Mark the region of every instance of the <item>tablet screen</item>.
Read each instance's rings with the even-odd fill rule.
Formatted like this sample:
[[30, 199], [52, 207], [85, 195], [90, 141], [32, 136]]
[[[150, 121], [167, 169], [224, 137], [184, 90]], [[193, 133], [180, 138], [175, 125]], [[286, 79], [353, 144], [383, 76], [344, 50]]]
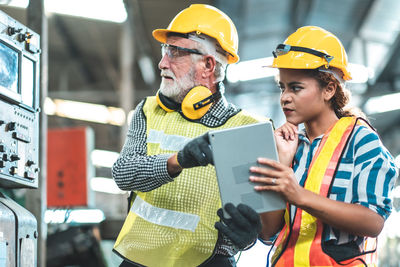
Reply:
[[210, 131], [209, 134], [217, 177], [223, 206], [227, 203], [233, 203], [235, 206], [241, 203], [247, 204], [259, 213], [281, 209], [285, 209], [285, 202], [279, 194], [269, 191], [265, 191], [259, 192], [254, 190], [255, 183], [249, 181], [250, 172], [249, 168], [252, 166], [257, 166], [257, 157], [263, 157], [278, 160], [278, 156], [273, 132], [273, 127], [271, 122], [267, 121], [238, 127], [214, 131]]

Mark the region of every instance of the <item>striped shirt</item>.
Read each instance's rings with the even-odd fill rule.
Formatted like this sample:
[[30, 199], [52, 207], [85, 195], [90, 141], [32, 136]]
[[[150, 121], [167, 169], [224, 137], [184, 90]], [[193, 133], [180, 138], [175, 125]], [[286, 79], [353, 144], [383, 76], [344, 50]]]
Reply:
[[[116, 183], [121, 190], [130, 191], [136, 191], [147, 192], [155, 189], [169, 182], [173, 181], [175, 177], [171, 177], [167, 170], [167, 160], [173, 154], [163, 154], [148, 156], [147, 151], [146, 119], [142, 109], [145, 101], [142, 101], [136, 108], [130, 124], [125, 143], [119, 157], [112, 167], [112, 175]], [[210, 109], [198, 122], [209, 127], [215, 127], [223, 124], [231, 117], [241, 110], [226, 101], [225, 97], [221, 97], [216, 103], [212, 105]], [[231, 256], [237, 253], [237, 249], [235, 249], [230, 241], [222, 235], [217, 244], [216, 253], [222, 255], [227, 255]]]
[[[362, 205], [374, 211], [380, 215], [385, 219], [390, 215], [392, 207], [392, 200], [389, 194], [393, 187], [398, 174], [398, 171], [393, 158], [384, 146], [376, 133], [369, 128], [357, 124], [342, 157], [335, 177], [333, 183], [329, 197], [331, 199], [348, 203], [353, 203]], [[324, 135], [318, 136], [311, 144], [306, 136], [304, 129], [299, 134], [299, 145], [294, 160], [293, 168], [297, 179], [300, 185], [304, 186], [309, 166]], [[324, 240], [331, 240], [336, 244], [343, 244], [354, 240], [358, 244], [362, 243], [363, 238], [339, 230], [328, 226], [327, 233]], [[291, 209], [292, 211], [291, 218], [294, 218], [295, 209]]]

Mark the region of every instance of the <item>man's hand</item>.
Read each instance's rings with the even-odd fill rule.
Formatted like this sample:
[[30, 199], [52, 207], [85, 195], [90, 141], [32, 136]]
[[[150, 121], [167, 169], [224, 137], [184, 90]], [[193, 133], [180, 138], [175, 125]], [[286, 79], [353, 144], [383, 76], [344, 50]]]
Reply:
[[217, 214], [220, 218], [222, 222], [215, 222], [215, 228], [219, 230], [223, 234], [230, 239], [235, 246], [241, 250], [248, 248], [250, 245], [254, 244], [257, 239], [262, 227], [261, 220], [259, 214], [253, 209], [247, 205], [243, 204], [239, 204], [236, 208], [233, 204], [229, 203], [225, 205], [225, 210], [231, 217], [230, 219], [224, 218], [222, 209], [217, 210]]
[[180, 166], [184, 168], [190, 168], [200, 166], [206, 166], [209, 164], [213, 164], [213, 159], [211, 149], [209, 142], [209, 137], [207, 132], [201, 136], [195, 138], [186, 144], [182, 150], [178, 152], [177, 156], [177, 160]]

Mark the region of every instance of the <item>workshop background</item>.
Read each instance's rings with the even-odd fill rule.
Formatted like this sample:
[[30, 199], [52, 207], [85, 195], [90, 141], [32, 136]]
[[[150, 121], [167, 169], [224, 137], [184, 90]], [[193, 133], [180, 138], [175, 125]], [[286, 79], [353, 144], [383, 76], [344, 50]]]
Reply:
[[[349, 60], [352, 65], [354, 81], [347, 86], [353, 93], [352, 104], [363, 110], [379, 133], [385, 145], [400, 164], [400, 0], [212, 0], [206, 1], [156, 0], [30, 0], [44, 4], [45, 12], [37, 14], [37, 20], [44, 18], [45, 31], [41, 32], [43, 51], [47, 59], [42, 61], [45, 81], [42, 93], [41, 113], [48, 128], [47, 138], [41, 140], [47, 144], [47, 166], [38, 189], [10, 189], [8, 194], [27, 207], [26, 196], [35, 190], [45, 194], [47, 200], [40, 203], [45, 213], [33, 212], [39, 222], [38, 266], [117, 266], [121, 260], [110, 251], [127, 212], [127, 194], [117, 188], [111, 177], [110, 169], [123, 145], [131, 112], [142, 98], [156, 93], [161, 79], [157, 65], [160, 59], [160, 44], [152, 38], [151, 30], [166, 27], [177, 13], [192, 3], [210, 4], [224, 11], [235, 22], [239, 35], [239, 48], [240, 62], [228, 68], [225, 82], [227, 99], [248, 111], [271, 117], [277, 127], [285, 121], [279, 105], [280, 92], [274, 80], [275, 71], [261, 67], [271, 62], [272, 50], [300, 26], [311, 25], [320, 26], [334, 33], [342, 42], [348, 52]], [[379, 239], [379, 266], [399, 266], [400, 258], [400, 186], [394, 190], [395, 207]], [[28, 0], [0, 0], [0, 10], [29, 27], [29, 18], [35, 17]], [[258, 243], [255, 247], [241, 254], [238, 266], [265, 266], [269, 247]]]

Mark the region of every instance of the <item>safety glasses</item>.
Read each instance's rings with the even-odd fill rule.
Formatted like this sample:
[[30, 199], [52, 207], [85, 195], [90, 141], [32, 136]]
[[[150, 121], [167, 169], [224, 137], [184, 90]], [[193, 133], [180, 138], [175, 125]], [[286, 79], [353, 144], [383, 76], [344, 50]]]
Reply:
[[334, 57], [319, 51], [312, 49], [304, 47], [294, 46], [289, 45], [285, 44], [279, 44], [276, 48], [272, 53], [275, 58], [286, 54], [291, 51], [302, 52], [303, 52], [314, 55], [318, 57], [322, 57], [323, 58], [327, 61], [328, 65], [327, 67], [329, 67], [329, 64], [330, 62]]
[[182, 56], [185, 56], [189, 54], [192, 54], [205, 55], [199, 51], [195, 49], [191, 49], [177, 46], [169, 44], [163, 44], [165, 43], [161, 44], [161, 51], [162, 57], [164, 57], [166, 53], [170, 59], [173, 59], [178, 58]]

